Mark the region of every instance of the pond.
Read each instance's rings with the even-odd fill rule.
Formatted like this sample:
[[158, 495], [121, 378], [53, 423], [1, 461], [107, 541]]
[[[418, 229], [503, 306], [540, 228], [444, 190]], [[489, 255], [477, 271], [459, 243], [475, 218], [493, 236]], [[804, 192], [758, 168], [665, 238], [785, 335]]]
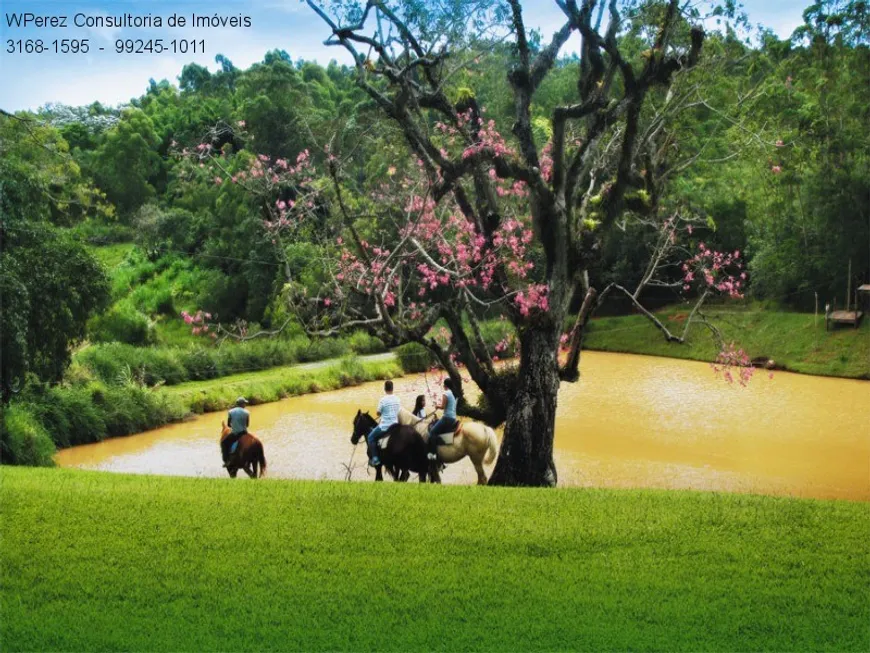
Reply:
[[[730, 385], [715, 376], [706, 363], [623, 354], [584, 352], [579, 383], [561, 385], [555, 443], [560, 486], [692, 489], [870, 501], [870, 382], [778, 373], [771, 379], [759, 371], [748, 386]], [[351, 446], [352, 419], [358, 408], [373, 409], [382, 393], [381, 381], [332, 392], [302, 396], [251, 407], [251, 428], [264, 442], [269, 478], [345, 479], [350, 467], [352, 480], [374, 480], [366, 470], [364, 445]], [[141, 434], [59, 451], [56, 458], [60, 466], [120, 472], [213, 477], [223, 477], [217, 440], [225, 413], [215, 413]], [[416, 395], [436, 388], [437, 379], [431, 375], [412, 375], [396, 380], [397, 393], [406, 407], [411, 408]], [[467, 458], [447, 468], [444, 483], [474, 483], [476, 476]]]

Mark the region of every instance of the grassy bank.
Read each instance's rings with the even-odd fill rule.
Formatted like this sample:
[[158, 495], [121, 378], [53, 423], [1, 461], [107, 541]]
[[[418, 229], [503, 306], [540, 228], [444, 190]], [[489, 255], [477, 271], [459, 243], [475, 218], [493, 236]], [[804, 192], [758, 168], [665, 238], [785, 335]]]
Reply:
[[870, 649], [870, 566], [866, 538], [870, 517], [868, 504], [685, 492], [515, 489], [286, 481], [240, 482], [4, 468], [0, 490], [2, 522], [2, 615], [0, 634], [4, 650], [850, 650]]
[[333, 390], [370, 381], [401, 376], [404, 372], [390, 353], [369, 358], [349, 357], [336, 362], [328, 361], [294, 367], [278, 368], [251, 373], [238, 374], [206, 381], [190, 382], [167, 388], [167, 393], [182, 400], [191, 412], [200, 413], [221, 410], [232, 404], [238, 396], [243, 395], [254, 404], [272, 402], [286, 397]]
[[[763, 356], [773, 359], [778, 366], [791, 371], [819, 375], [870, 379], [870, 320], [865, 320], [860, 329], [842, 328], [825, 332], [823, 315], [816, 320], [813, 315], [765, 310], [750, 306], [745, 309], [709, 309], [706, 313], [728, 341], [733, 340], [745, 349], [752, 358]], [[584, 345], [587, 349], [665, 356], [705, 361], [713, 361], [718, 351], [708, 330], [701, 324], [692, 324], [687, 344], [668, 344], [658, 329], [643, 315], [594, 319]], [[670, 308], [656, 314], [673, 333], [681, 334], [688, 310], [681, 308]]]
[[96, 381], [78, 385], [47, 388], [31, 387], [4, 412], [0, 430], [0, 459], [5, 463], [32, 465], [50, 465], [55, 449], [136, 433], [181, 420], [187, 415], [225, 409], [240, 395], [244, 395], [253, 403], [266, 403], [290, 396], [336, 389], [369, 381], [397, 376], [402, 373], [399, 365], [391, 358], [376, 357], [370, 360], [350, 357], [311, 366], [280, 368], [153, 390], [134, 383], [111, 385]]
[[384, 352], [385, 348], [381, 340], [358, 330], [349, 336], [315, 340], [304, 336], [289, 338], [266, 338], [238, 343], [229, 342], [219, 347], [212, 346], [209, 340], [185, 347], [161, 346], [142, 347], [118, 342], [90, 345], [75, 353], [73, 366], [67, 375], [73, 378], [84, 375], [90, 376], [110, 384], [129, 378], [137, 379], [149, 386], [158, 384], [173, 385], [190, 381], [219, 378], [242, 372], [248, 372], [301, 363], [331, 359], [353, 354], [368, 354]]

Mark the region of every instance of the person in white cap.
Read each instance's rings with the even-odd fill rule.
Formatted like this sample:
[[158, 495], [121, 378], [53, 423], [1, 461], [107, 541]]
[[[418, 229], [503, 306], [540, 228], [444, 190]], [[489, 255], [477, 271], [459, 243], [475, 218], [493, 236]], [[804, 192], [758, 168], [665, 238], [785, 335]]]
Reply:
[[233, 445], [244, 435], [248, 432], [248, 428], [250, 419], [250, 413], [244, 408], [249, 402], [243, 397], [239, 397], [236, 402], [236, 406], [229, 410], [227, 423], [232, 433], [221, 442], [223, 460], [225, 466]]

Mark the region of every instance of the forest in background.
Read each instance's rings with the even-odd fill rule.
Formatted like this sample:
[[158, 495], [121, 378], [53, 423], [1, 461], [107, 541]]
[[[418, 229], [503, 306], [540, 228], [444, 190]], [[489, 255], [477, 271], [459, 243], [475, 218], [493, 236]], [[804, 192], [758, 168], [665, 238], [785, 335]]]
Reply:
[[[164, 382], [173, 372], [180, 381], [346, 353], [382, 351], [385, 343], [360, 331], [333, 346], [308, 337], [285, 302], [289, 278], [295, 291], [316, 293], [324, 281], [325, 235], [341, 236], [335, 198], [329, 195], [329, 156], [339, 156], [355, 209], [367, 209], [365, 196], [415, 164], [396, 128], [358, 87], [354, 68], [295, 60], [286, 51], [274, 51], [244, 71], [219, 54], [217, 73], [192, 63], [184, 68], [177, 82], [153, 81], [143, 95], [123, 107], [49, 105], [36, 112], [0, 116], [0, 206], [3, 400], [24, 399], [35, 407], [65, 376], [70, 383]], [[700, 242], [715, 250], [741, 252], [747, 264], [746, 297], [770, 307], [812, 312], [817, 301], [844, 307], [847, 287], [870, 281], [870, 57], [867, 2], [813, 2], [805, 12], [805, 24], [788, 40], [763, 31], [749, 44], [732, 32], [708, 34], [698, 66], [679, 76], [669, 92], [685, 99], [667, 124], [663, 193], [656, 201], [663, 211], [691, 214], [694, 226], [682, 251], [692, 254]], [[224, 179], [193, 155], [206, 143], [234, 176], [262, 156], [298, 163], [304, 152], [314, 172], [305, 183], [320, 192], [309, 223], [277, 244], [264, 223], [269, 217], [261, 198]], [[613, 229], [599, 231], [589, 224], [590, 276], [597, 287], [613, 282], [636, 288], [646, 273], [655, 226], [628, 208]], [[510, 132], [514, 102], [505, 78], [516, 54], [495, 41], [450, 80], [446, 93], [457, 104], [473, 100], [504, 134]], [[206, 337], [193, 337], [180, 314], [211, 313], [239, 334], [284, 327], [276, 343], [245, 343], [246, 361], [227, 363]], [[533, 129], [540, 144], [552, 137], [551, 113], [576, 93], [577, 57], [562, 57], [534, 96]], [[684, 301], [679, 266], [663, 267], [661, 283], [646, 290], [644, 300], [654, 306]], [[159, 379], [129, 378], [144, 355], [159, 359], [162, 349], [175, 348]], [[639, 62], [649, 55], [640, 31], [622, 34], [620, 47]], [[268, 202], [291, 202], [301, 194], [299, 186], [276, 186]], [[357, 227], [364, 237], [383, 238], [375, 223], [360, 219]], [[76, 346], [83, 342], [105, 343], [80, 352], [84, 365], [69, 367]], [[498, 323], [485, 339], [494, 348], [509, 335]], [[3, 460], [15, 460], [4, 419]], [[646, 105], [651, 118], [667, 103], [662, 95]], [[51, 420], [33, 409], [28, 428]]]

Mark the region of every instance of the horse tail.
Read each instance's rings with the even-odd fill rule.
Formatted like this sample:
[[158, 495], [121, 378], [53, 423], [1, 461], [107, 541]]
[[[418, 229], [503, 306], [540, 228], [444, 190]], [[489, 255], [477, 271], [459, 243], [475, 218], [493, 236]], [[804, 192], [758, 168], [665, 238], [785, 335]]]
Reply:
[[264, 454], [264, 449], [261, 442], [259, 443], [258, 452], [257, 451], [259, 466], [260, 464], [260, 471], [259, 476], [260, 478], [264, 477], [266, 472], [267, 464]]
[[498, 445], [496, 435], [493, 429], [488, 426], [484, 426], [487, 442], [487, 449], [488, 447], [487, 455], [484, 461], [487, 465], [494, 461], [498, 451]]

